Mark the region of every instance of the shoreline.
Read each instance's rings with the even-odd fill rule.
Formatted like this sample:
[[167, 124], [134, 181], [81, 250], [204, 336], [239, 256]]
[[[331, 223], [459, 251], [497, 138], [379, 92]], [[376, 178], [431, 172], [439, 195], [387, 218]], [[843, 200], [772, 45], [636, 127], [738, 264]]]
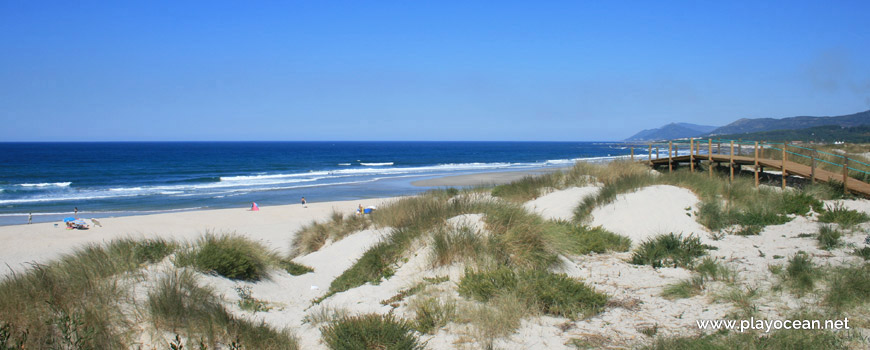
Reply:
[[519, 171], [488, 172], [469, 174], [444, 176], [412, 181], [411, 185], [419, 187], [449, 187], [453, 186], [460, 187], [467, 187], [491, 185], [500, 185], [509, 183], [529, 176], [533, 176], [551, 173], [569, 168], [570, 167], [554, 167], [548, 168]]

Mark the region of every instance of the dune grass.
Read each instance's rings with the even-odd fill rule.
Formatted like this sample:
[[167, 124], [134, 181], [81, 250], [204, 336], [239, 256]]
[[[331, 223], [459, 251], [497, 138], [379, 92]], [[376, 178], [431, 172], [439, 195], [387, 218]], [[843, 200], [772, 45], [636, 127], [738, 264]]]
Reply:
[[230, 279], [250, 281], [257, 281], [267, 277], [268, 267], [277, 265], [280, 260], [276, 254], [259, 243], [237, 234], [226, 234], [218, 235], [207, 233], [199, 239], [192, 248], [178, 253], [175, 258], [175, 264], [180, 267], [191, 266], [204, 273], [214, 273]]
[[412, 300], [409, 304], [409, 309], [414, 312], [415, 316], [413, 324], [414, 328], [421, 333], [431, 333], [443, 327], [448, 323], [455, 319], [457, 310], [456, 303], [452, 300], [443, 300], [437, 297], [431, 296], [422, 296]]
[[658, 235], [645, 241], [638, 246], [633, 253], [630, 262], [637, 265], [649, 265], [655, 268], [662, 267], [679, 267], [690, 268], [693, 266], [695, 258], [705, 255], [707, 249], [713, 249], [714, 247], [702, 244], [699, 238], [693, 235], [685, 237], [681, 234], [669, 233], [668, 234]]
[[323, 342], [332, 350], [347, 350], [370, 349], [393, 350], [424, 350], [424, 344], [418, 338], [411, 323], [397, 318], [391, 315], [368, 314], [359, 316], [346, 316], [333, 321], [321, 329]]
[[865, 213], [854, 210], [848, 209], [840, 202], [828, 206], [818, 215], [818, 221], [824, 223], [835, 223], [847, 228], [849, 228], [864, 222], [870, 221], [870, 217]]
[[328, 240], [337, 241], [352, 233], [366, 229], [371, 225], [371, 221], [366, 215], [344, 215], [341, 213], [333, 211], [328, 221], [324, 222], [319, 222], [315, 221], [303, 227], [295, 233], [292, 243], [292, 256], [298, 256], [310, 253], [319, 250]]
[[220, 300], [211, 289], [198, 284], [195, 275], [189, 270], [183, 270], [164, 275], [157, 281], [157, 285], [148, 294], [147, 307], [155, 328], [184, 334], [188, 339], [188, 347], [193, 348], [193, 340], [201, 341], [212, 348], [234, 344], [240, 347], [255, 349], [297, 349], [296, 339], [286, 331], [277, 331], [262, 323], [255, 323], [232, 316], [223, 306]]
[[827, 290], [824, 295], [824, 304], [831, 307], [839, 313], [850, 308], [866, 304], [870, 298], [870, 264], [865, 263], [860, 265], [838, 267], [825, 274], [824, 278], [827, 283]]
[[5, 276], [0, 284], [0, 317], [14, 335], [27, 332], [27, 338], [23, 345], [28, 348], [40, 348], [46, 346], [77, 346], [91, 348], [122, 348], [130, 336], [127, 331], [131, 325], [120, 309], [120, 305], [130, 298], [127, 284], [121, 283], [121, 279], [138, 278], [137, 272], [144, 264], [161, 259], [176, 246], [160, 239], [137, 241], [128, 238], [111, 241], [104, 246], [88, 245], [45, 265], [36, 265], [24, 272]]
[[699, 294], [705, 289], [705, 284], [709, 281], [718, 281], [733, 282], [736, 277], [736, 272], [732, 269], [725, 266], [714, 258], [708, 257], [704, 257], [699, 263], [695, 264], [693, 276], [689, 278], [667, 286], [663, 289], [662, 296], [669, 299], [689, 298]]
[[819, 225], [819, 232], [817, 236], [818, 244], [821, 249], [830, 250], [842, 246], [843, 242], [839, 239], [844, 235], [841, 231], [830, 225]]
[[800, 251], [789, 259], [783, 274], [780, 275], [786, 287], [787, 287], [798, 295], [801, 296], [808, 292], [812, 291], [816, 287], [816, 282], [819, 278], [821, 274], [821, 270], [815, 264], [812, 258], [804, 252]]
[[595, 291], [581, 282], [562, 274], [557, 274], [545, 271], [535, 270], [515, 271], [505, 267], [493, 270], [477, 272], [468, 269], [457, 287], [460, 295], [480, 301], [485, 302], [502, 293], [514, 293], [519, 297], [529, 306], [536, 309], [545, 314], [570, 318], [584, 317], [596, 314], [602, 310], [608, 299], [606, 295]]

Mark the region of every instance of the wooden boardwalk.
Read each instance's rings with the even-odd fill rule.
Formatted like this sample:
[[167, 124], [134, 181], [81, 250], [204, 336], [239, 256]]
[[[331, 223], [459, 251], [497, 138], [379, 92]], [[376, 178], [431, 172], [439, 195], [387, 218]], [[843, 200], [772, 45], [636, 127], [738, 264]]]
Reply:
[[[844, 190], [870, 198], [870, 184], [861, 181], [847, 176], [846, 170], [848, 166], [844, 166], [844, 172], [834, 172], [791, 161], [779, 159], [768, 159], [749, 156], [725, 154], [701, 154], [698, 148], [698, 152], [691, 155], [686, 155], [652, 158], [651, 150], [649, 158], [643, 157], [632, 158], [654, 166], [663, 166], [671, 169], [681, 163], [689, 164], [693, 172], [696, 164], [703, 162], [710, 163], [719, 163], [731, 166], [731, 178], [733, 179], [735, 167], [739, 171], [743, 165], [749, 165], [755, 174], [756, 186], [758, 186], [758, 175], [766, 169], [776, 169], [782, 173], [782, 184], [785, 188], [787, 176], [792, 175], [803, 177], [812, 181], [829, 182], [836, 182], [844, 185]], [[696, 150], [693, 146], [691, 149]], [[710, 169], [712, 175], [712, 167]]]

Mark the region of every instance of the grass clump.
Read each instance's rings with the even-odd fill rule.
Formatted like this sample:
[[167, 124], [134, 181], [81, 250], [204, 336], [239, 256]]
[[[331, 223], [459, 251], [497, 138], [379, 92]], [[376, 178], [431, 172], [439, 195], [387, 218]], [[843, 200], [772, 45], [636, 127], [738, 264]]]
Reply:
[[663, 289], [662, 296], [669, 299], [679, 299], [692, 297], [701, 293], [704, 289], [705, 279], [701, 276], [696, 276], [692, 277], [667, 286]]
[[818, 221], [824, 223], [836, 223], [844, 227], [851, 227], [864, 222], [870, 221], [870, 217], [865, 213], [854, 210], [848, 209], [840, 202], [839, 202], [827, 207], [818, 215]]
[[841, 231], [829, 225], [819, 225], [819, 233], [817, 236], [818, 244], [821, 249], [829, 250], [833, 249], [842, 245], [840, 238], [844, 235]]
[[157, 238], [155, 239], [150, 239], [136, 242], [133, 249], [133, 259], [142, 263], [155, 263], [160, 261], [167, 256], [172, 253], [177, 249], [177, 245], [175, 243], [171, 243], [161, 238]]
[[435, 297], [420, 297], [413, 300], [410, 304], [410, 309], [415, 312], [416, 317], [414, 321], [414, 328], [421, 333], [430, 333], [445, 326], [449, 322], [453, 320], [456, 316], [456, 304], [452, 301], [442, 301]]
[[363, 215], [346, 215], [333, 211], [328, 221], [321, 223], [315, 221], [308, 225], [302, 227], [294, 236], [292, 243], [292, 256], [298, 256], [310, 253], [318, 250], [329, 240], [337, 241], [354, 232], [365, 230], [371, 225], [371, 220], [367, 217]]
[[377, 349], [388, 350], [410, 350], [423, 349], [424, 345], [418, 339], [411, 324], [405, 321], [397, 319], [391, 315], [368, 314], [368, 315], [343, 317], [330, 323], [321, 329], [323, 340], [330, 349], [337, 350]]
[[262, 311], [269, 311], [271, 308], [267, 303], [261, 300], [254, 298], [252, 294], [251, 286], [246, 285], [244, 286], [237, 286], [235, 289], [240, 299], [238, 302], [239, 307], [243, 310], [249, 311], [254, 313]]
[[543, 188], [553, 188], [560, 185], [561, 174], [544, 174], [546, 175], [526, 176], [519, 180], [506, 184], [495, 186], [491, 192], [492, 196], [501, 198], [515, 202], [525, 202], [539, 197]]
[[537, 270], [514, 271], [504, 267], [488, 271], [478, 272], [468, 270], [459, 284], [458, 292], [462, 295], [480, 301], [486, 302], [501, 293], [512, 292], [526, 301], [527, 305], [535, 307], [542, 313], [571, 318], [589, 316], [597, 313], [602, 310], [608, 299], [606, 295], [597, 292], [582, 283], [563, 274], [558, 274]]
[[820, 271], [809, 255], [804, 252], [800, 251], [789, 259], [785, 269], [785, 273], [781, 275], [787, 287], [794, 291], [799, 295], [803, 295], [805, 293], [813, 290], [816, 282], [820, 275]]
[[[142, 251], [153, 251], [158, 249], [144, 248], [159, 240], [141, 242], [126, 238], [112, 241], [102, 246], [90, 244], [78, 249], [73, 252], [47, 264], [35, 264], [25, 272], [8, 275], [0, 281], [0, 318], [11, 334], [27, 334], [27, 338], [15, 340], [26, 348], [62, 347], [101, 348], [125, 348], [126, 330], [132, 326], [121, 311], [121, 305], [129, 296], [128, 284], [119, 282], [124, 278], [139, 278], [138, 271], [142, 265], [162, 254], [143, 254]], [[155, 247], [164, 246], [160, 242]]]
[[458, 262], [479, 259], [490, 243], [488, 239], [478, 234], [473, 228], [466, 226], [453, 227], [442, 225], [431, 233], [432, 263], [433, 267], [443, 266]]
[[189, 269], [168, 274], [160, 278], [155, 289], [148, 293], [148, 309], [155, 327], [159, 329], [180, 331], [191, 339], [202, 339], [203, 343], [212, 348], [220, 348], [220, 344], [227, 345], [236, 344], [236, 346], [254, 349], [297, 349], [296, 339], [285, 331], [277, 331], [262, 323], [256, 324], [246, 320], [234, 318], [222, 305], [221, 301], [210, 288], [199, 286], [194, 275]]
[[176, 266], [193, 266], [198, 270], [208, 273], [215, 273], [230, 279], [250, 281], [257, 281], [267, 276], [267, 268], [278, 260], [275, 254], [271, 252], [261, 244], [239, 235], [233, 234], [226, 234], [218, 236], [213, 234], [207, 234], [200, 238], [192, 250], [178, 254], [176, 258]]
[[857, 248], [853, 251], [853, 255], [863, 258], [865, 261], [870, 260], [870, 247], [866, 246], [858, 250]]
[[649, 239], [641, 244], [633, 253], [631, 259], [631, 264], [642, 265], [649, 265], [655, 268], [662, 267], [692, 267], [695, 258], [705, 255], [707, 249], [714, 249], [716, 248], [702, 244], [699, 238], [693, 235], [685, 237], [680, 234], [668, 233], [670, 234], [659, 235]]
[[610, 232], [600, 226], [596, 227], [589, 227], [585, 225], [579, 225], [564, 221], [552, 221], [547, 223], [545, 227], [546, 233], [562, 253], [583, 255], [591, 253], [603, 253], [611, 251], [620, 252], [629, 251], [631, 244], [630, 238]]
[[292, 275], [297, 276], [312, 272], [315, 270], [308, 266], [296, 263], [288, 259], [284, 259], [278, 262], [279, 266], [287, 272]]
[[870, 298], [870, 265], [866, 264], [860, 265], [839, 267], [825, 275], [828, 282], [828, 288], [824, 298], [824, 303], [835, 310], [840, 311], [851, 307], [865, 304]]

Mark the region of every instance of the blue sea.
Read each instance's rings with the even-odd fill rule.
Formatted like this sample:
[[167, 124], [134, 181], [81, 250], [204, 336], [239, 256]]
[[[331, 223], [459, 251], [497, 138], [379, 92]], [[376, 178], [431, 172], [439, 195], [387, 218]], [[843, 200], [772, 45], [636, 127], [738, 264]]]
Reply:
[[412, 181], [434, 177], [494, 171], [528, 170], [572, 165], [577, 159], [607, 159], [628, 154], [629, 150], [623, 144], [586, 142], [95, 142], [91, 143], [0, 143], [0, 225], [26, 223], [28, 213], [33, 213], [34, 222], [54, 221], [70, 215], [76, 206], [84, 217], [101, 217], [211, 208], [249, 207], [252, 201], [262, 206], [297, 203], [303, 195], [311, 202], [368, 198], [415, 194], [428, 189], [410, 185]]

